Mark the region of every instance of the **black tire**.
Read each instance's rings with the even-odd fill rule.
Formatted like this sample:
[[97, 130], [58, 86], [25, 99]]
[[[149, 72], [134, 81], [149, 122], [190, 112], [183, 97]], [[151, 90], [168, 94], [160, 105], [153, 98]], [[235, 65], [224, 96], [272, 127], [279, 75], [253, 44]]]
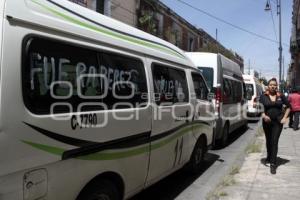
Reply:
[[227, 143], [228, 143], [229, 131], [229, 127], [228, 123], [226, 123], [223, 129], [221, 141], [220, 139], [220, 145], [222, 148], [226, 147]]
[[120, 194], [117, 187], [116, 186], [112, 181], [104, 179], [100, 180], [95, 181], [89, 185], [80, 193], [76, 200], [120, 200]]
[[243, 126], [242, 125], [242, 130], [247, 130], [248, 128], [248, 120], [245, 120], [245, 122]]
[[197, 142], [195, 146], [189, 162], [187, 166], [189, 172], [194, 173], [198, 173], [201, 169], [203, 166], [204, 161], [204, 157], [207, 151], [206, 143], [204, 139], [200, 138]]

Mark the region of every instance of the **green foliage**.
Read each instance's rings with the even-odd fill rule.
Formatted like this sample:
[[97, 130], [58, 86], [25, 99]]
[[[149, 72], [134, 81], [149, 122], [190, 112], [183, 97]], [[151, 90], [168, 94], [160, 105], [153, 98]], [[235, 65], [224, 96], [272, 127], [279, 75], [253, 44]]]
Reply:
[[262, 149], [262, 144], [258, 143], [260, 144], [251, 144], [247, 147], [246, 152], [247, 154], [254, 153], [260, 153]]
[[267, 85], [267, 81], [268, 82], [266, 78], [264, 77], [262, 77], [258, 80], [261, 82], [265, 85]]
[[145, 14], [138, 19], [141, 26], [145, 27], [145, 31], [147, 32], [155, 35], [157, 32], [156, 26], [154, 18], [154, 14], [149, 11], [146, 11]]
[[234, 166], [236, 167], [232, 167], [230, 173], [230, 175], [234, 175], [239, 173], [240, 169], [240, 167]]

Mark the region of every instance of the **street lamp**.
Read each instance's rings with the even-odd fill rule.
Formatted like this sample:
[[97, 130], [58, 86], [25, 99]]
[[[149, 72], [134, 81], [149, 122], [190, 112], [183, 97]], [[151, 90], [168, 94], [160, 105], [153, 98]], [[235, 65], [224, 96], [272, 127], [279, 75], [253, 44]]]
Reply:
[[[280, 89], [281, 91], [282, 77], [282, 35], [281, 31], [282, 33], [281, 22], [281, 0], [276, 0], [277, 12], [277, 14], [279, 18], [279, 49], [278, 47], [279, 51], [279, 60], [278, 58], [279, 64], [279, 83]], [[270, 0], [269, 0], [267, 0], [266, 4], [265, 11], [270, 11], [271, 9], [271, 4]], [[273, 0], [271, 0], [271, 1], [275, 1]]]
[[265, 11], [270, 11], [271, 9], [271, 7], [269, 1], [267, 0], [266, 4]]

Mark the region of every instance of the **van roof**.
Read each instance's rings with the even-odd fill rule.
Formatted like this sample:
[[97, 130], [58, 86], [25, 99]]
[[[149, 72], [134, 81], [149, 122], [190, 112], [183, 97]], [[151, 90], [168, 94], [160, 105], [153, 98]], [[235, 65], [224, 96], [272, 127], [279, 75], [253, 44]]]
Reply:
[[212, 53], [204, 52], [186, 52], [186, 54], [194, 63], [197, 67], [210, 67], [214, 69], [215, 70], [220, 70], [218, 67], [218, 58], [219, 56], [220, 60], [223, 71], [224, 74], [237, 78], [237, 79], [242, 80], [242, 73], [238, 64], [231, 60], [221, 54]]
[[257, 78], [253, 77], [255, 76], [243, 74], [243, 78], [245, 83], [252, 83], [253, 84], [258, 82]]
[[165, 41], [147, 33], [116, 20], [66, 0], [7, 0], [7, 4], [5, 14], [10, 20], [14, 20], [44, 28], [57, 31], [63, 34], [67, 34], [71, 36], [87, 40], [92, 43], [98, 43], [116, 47], [134, 52], [140, 54], [144, 54], [173, 62], [176, 62], [188, 66], [192, 65], [191, 61], [186, 56], [182, 50], [171, 44]]
[[218, 54], [214, 53], [202, 52], [186, 52], [186, 54], [194, 63], [197, 67], [207, 67], [216, 68], [217, 66]]
[[224, 56], [220, 54], [219, 53], [221, 62], [222, 63], [223, 73], [229, 76], [232, 76], [242, 81], [243, 79], [242, 75], [243, 75], [239, 65], [235, 62]]

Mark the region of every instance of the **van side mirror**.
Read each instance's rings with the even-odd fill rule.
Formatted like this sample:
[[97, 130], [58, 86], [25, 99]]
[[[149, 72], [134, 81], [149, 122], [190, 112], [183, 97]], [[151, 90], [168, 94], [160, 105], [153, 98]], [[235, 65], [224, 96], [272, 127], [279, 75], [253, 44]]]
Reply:
[[208, 94], [208, 100], [211, 101], [215, 98], [215, 94], [211, 92], [209, 93]]

